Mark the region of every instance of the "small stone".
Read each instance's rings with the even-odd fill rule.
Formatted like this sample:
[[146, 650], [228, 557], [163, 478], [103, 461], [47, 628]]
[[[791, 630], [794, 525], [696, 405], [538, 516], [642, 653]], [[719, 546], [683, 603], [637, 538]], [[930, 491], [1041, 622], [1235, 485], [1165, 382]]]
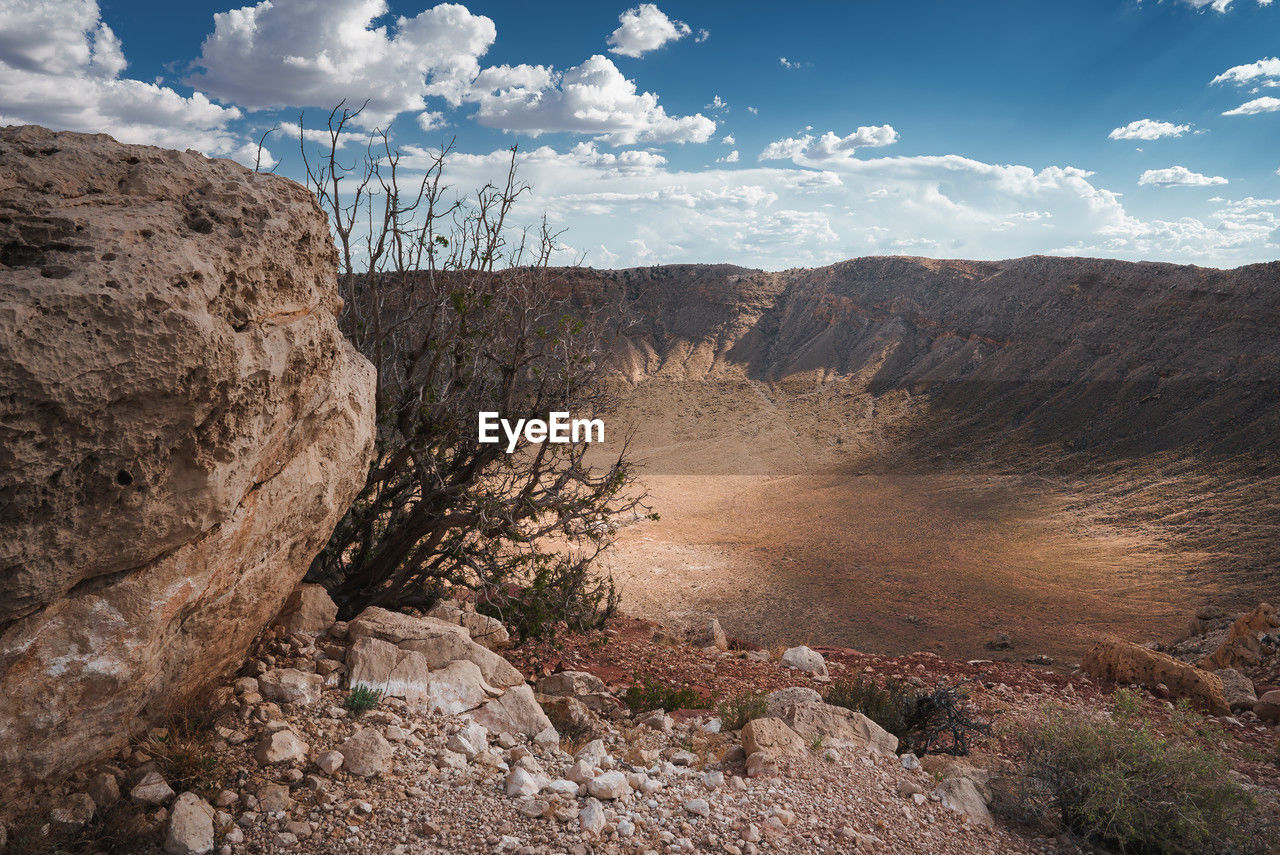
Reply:
[[505, 791], [508, 796], [514, 798], [532, 796], [541, 791], [545, 782], [524, 769], [515, 767], [507, 776], [505, 784]]
[[54, 829], [64, 834], [74, 834], [80, 831], [93, 817], [97, 807], [93, 798], [88, 793], [74, 793], [50, 813], [50, 822]]
[[317, 757], [316, 762], [317, 767], [327, 775], [333, 776], [343, 764], [344, 760], [342, 753], [335, 750], [331, 750], [322, 753]]
[[89, 783], [87, 791], [99, 809], [106, 809], [111, 807], [120, 799], [120, 790], [116, 776], [105, 770], [96, 774]]
[[260, 810], [270, 813], [287, 812], [293, 804], [288, 787], [273, 783], [264, 785], [259, 791], [257, 796]]
[[161, 805], [166, 803], [176, 794], [159, 772], [154, 770], [149, 772], [130, 790], [130, 798], [137, 803], [153, 805]]
[[804, 645], [787, 649], [782, 655], [781, 662], [787, 666], [815, 676], [824, 678], [828, 676], [828, 671], [824, 659], [820, 654]]
[[305, 760], [309, 747], [296, 733], [288, 729], [281, 729], [267, 734], [259, 743], [255, 750], [255, 757], [262, 765], [271, 765], [297, 762]]
[[584, 833], [595, 836], [600, 834], [604, 829], [606, 821], [605, 813], [601, 802], [591, 798], [578, 814], [580, 826]]
[[610, 800], [621, 798], [631, 792], [631, 788], [622, 772], [610, 771], [592, 778], [588, 781], [586, 787], [589, 794], [599, 799], [606, 799]]
[[165, 851], [171, 855], [203, 855], [212, 851], [214, 846], [214, 809], [193, 792], [183, 792], [175, 801], [170, 813], [164, 846]]
[[393, 752], [392, 748], [380, 732], [370, 727], [359, 731], [344, 742], [339, 749], [344, 759], [344, 766], [351, 774], [363, 777], [385, 774], [390, 768]]
[[690, 814], [702, 817], [708, 817], [710, 814], [710, 807], [706, 799], [698, 798], [685, 801], [683, 806], [686, 812]]
[[548, 802], [536, 799], [529, 799], [520, 803], [517, 807], [518, 812], [527, 817], [532, 818], [538, 818], [544, 816], [549, 811], [550, 807]]

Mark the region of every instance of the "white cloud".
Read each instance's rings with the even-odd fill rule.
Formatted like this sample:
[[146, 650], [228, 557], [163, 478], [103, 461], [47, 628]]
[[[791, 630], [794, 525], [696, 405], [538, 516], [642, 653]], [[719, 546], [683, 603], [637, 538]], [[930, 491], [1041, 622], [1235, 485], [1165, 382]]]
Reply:
[[725, 156], [716, 159], [716, 162], [721, 163], [737, 163], [740, 159], [740, 152], [735, 149]]
[[753, 106], [747, 106], [747, 111], [753, 115], [758, 115], [759, 111], [757, 107]]
[[710, 35], [710, 31], [704, 28], [699, 30], [695, 36], [695, 43], [701, 43], [706, 41]]
[[[330, 132], [327, 128], [303, 128], [301, 135], [307, 142], [327, 148], [331, 145], [333, 141]], [[283, 136], [296, 140], [300, 139], [299, 126], [293, 123], [282, 123], [277, 129]], [[355, 134], [345, 133], [337, 139], [338, 147], [340, 148], [350, 144], [358, 138]]]
[[1220, 176], [1208, 176], [1194, 172], [1182, 166], [1174, 166], [1163, 169], [1154, 169], [1143, 172], [1138, 181], [1139, 185], [1147, 185], [1167, 187], [1172, 186], [1183, 186], [1198, 187], [1224, 185], [1228, 183], [1228, 179]]
[[438, 96], [458, 106], [479, 70], [479, 60], [497, 36], [493, 21], [455, 4], [440, 4], [411, 18], [397, 17], [393, 24], [374, 26], [374, 21], [388, 13], [386, 0], [266, 0], [214, 15], [215, 31], [204, 39], [201, 56], [193, 63], [202, 70], [185, 81], [221, 99], [251, 109], [294, 107], [331, 107], [345, 98], [349, 105], [370, 101], [360, 121], [366, 126], [384, 125], [403, 112], [425, 112], [427, 96]]
[[704, 106], [704, 109], [715, 112], [723, 112], [729, 109], [728, 103], [721, 98], [717, 93], [713, 98], [712, 102]]
[[898, 141], [899, 135], [889, 124], [878, 126], [864, 126], [842, 138], [829, 131], [816, 139], [808, 133], [796, 138], [787, 138], [769, 143], [758, 157], [759, 161], [808, 158], [814, 160], [850, 157], [860, 148], [888, 146]]
[[[691, 33], [691, 28], [683, 22], [672, 20], [653, 3], [643, 3], [619, 15], [620, 26], [608, 37], [609, 51], [620, 55], [637, 58], [668, 43], [683, 38]], [[704, 41], [709, 34], [706, 30], [701, 30], [696, 41]]]
[[1149, 119], [1142, 119], [1131, 122], [1123, 127], [1115, 128], [1107, 137], [1113, 140], [1155, 140], [1165, 137], [1178, 137], [1191, 130], [1191, 126], [1186, 124], [1178, 125], [1168, 122]]
[[1280, 111], [1280, 98], [1265, 96], [1247, 102], [1234, 109], [1226, 111], [1221, 115], [1227, 116], [1248, 115]]
[[[1040, 253], [1180, 261], [1222, 266], [1276, 257], [1277, 209], [1226, 205], [1201, 219], [1145, 220], [1127, 213], [1119, 195], [1094, 184], [1090, 172], [1066, 166], [1032, 167], [989, 164], [954, 155], [800, 160], [803, 165], [724, 166], [696, 171], [677, 170], [665, 165], [632, 174], [602, 167], [573, 150], [562, 154], [545, 147], [530, 154], [521, 176], [534, 187], [516, 218], [531, 221], [546, 210], [553, 221], [567, 227], [575, 246], [592, 247], [587, 264], [616, 266], [684, 262], [726, 262], [770, 269], [822, 264], [859, 255], [910, 252], [946, 257], [1001, 258]], [[459, 187], [482, 183], [500, 172], [508, 154], [500, 150], [487, 155], [466, 155], [453, 161], [451, 181]]]
[[811, 67], [813, 63], [790, 60], [785, 56], [779, 58], [780, 65], [784, 68], [789, 70], [793, 70], [805, 67]]
[[447, 126], [442, 113], [434, 111], [427, 111], [418, 115], [417, 119], [417, 123], [420, 129], [425, 132], [429, 132]]
[[1260, 82], [1264, 85], [1280, 85], [1280, 58], [1264, 58], [1253, 63], [1235, 66], [1212, 79], [1211, 84], [1228, 83], [1243, 85]]
[[481, 71], [468, 98], [480, 104], [475, 118], [483, 125], [533, 135], [552, 132], [593, 134], [597, 140], [611, 144], [706, 142], [716, 130], [715, 122], [701, 114], [680, 117], [668, 115], [654, 93], [639, 93], [635, 83], [624, 76], [608, 58], [596, 54], [580, 65], [560, 73], [543, 66], [495, 66]]
[[96, 0], [26, 0], [20, 4], [6, 3], [0, 34], [0, 112], [5, 122], [42, 124], [54, 129], [109, 134], [122, 142], [149, 144], [181, 149], [193, 148], [209, 155], [234, 157], [252, 165], [257, 145], [227, 127], [242, 115], [238, 109], [220, 107], [198, 92], [187, 98], [170, 88], [119, 76], [127, 66], [120, 40], [101, 18]]
[[733, 134], [727, 134], [721, 139], [721, 143], [727, 145], [733, 145], [737, 143]]

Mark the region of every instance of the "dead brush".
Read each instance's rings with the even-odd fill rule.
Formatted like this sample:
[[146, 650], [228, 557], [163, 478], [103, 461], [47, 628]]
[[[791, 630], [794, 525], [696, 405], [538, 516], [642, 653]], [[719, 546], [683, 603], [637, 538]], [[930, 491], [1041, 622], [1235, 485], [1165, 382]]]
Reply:
[[217, 720], [226, 711], [228, 700], [217, 693], [204, 693], [183, 705], [167, 718], [163, 726], [150, 729], [137, 741], [135, 748], [145, 753], [154, 760], [159, 770], [176, 792], [189, 790], [208, 798], [215, 792], [221, 758], [215, 749]]

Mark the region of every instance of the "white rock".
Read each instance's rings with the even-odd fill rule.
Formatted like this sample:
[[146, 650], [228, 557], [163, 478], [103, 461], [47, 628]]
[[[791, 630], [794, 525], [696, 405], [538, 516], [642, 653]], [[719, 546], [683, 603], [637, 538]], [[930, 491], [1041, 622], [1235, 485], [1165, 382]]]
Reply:
[[505, 791], [508, 797], [519, 798], [533, 796], [540, 792], [547, 783], [546, 779], [517, 766], [508, 773], [505, 783]]
[[342, 766], [344, 759], [341, 752], [335, 750], [331, 750], [322, 753], [317, 757], [316, 764], [325, 774], [332, 775]]
[[706, 799], [696, 798], [684, 802], [683, 806], [686, 812], [696, 816], [707, 817], [710, 815], [710, 807]]
[[165, 851], [171, 855], [203, 855], [212, 851], [214, 846], [214, 809], [193, 792], [183, 792], [175, 801], [170, 812], [164, 847]]
[[161, 774], [156, 771], [150, 771], [130, 790], [130, 797], [135, 802], [154, 805], [160, 805], [169, 801], [175, 793]]
[[820, 654], [804, 645], [786, 649], [781, 658], [781, 663], [790, 667], [818, 677], [828, 677], [828, 672], [824, 658]]
[[305, 672], [292, 668], [269, 670], [258, 677], [259, 691], [268, 700], [284, 703], [291, 703], [307, 706], [317, 703], [322, 696], [323, 679], [319, 674]]
[[557, 779], [550, 782], [545, 788], [549, 792], [570, 797], [576, 797], [580, 789], [579, 784], [567, 779]]
[[601, 774], [589, 780], [586, 785], [587, 790], [590, 795], [600, 799], [620, 799], [631, 792], [631, 788], [622, 772], [616, 771], [610, 771]]
[[603, 831], [606, 821], [604, 809], [601, 802], [590, 798], [579, 813], [579, 820], [582, 831], [589, 835], [598, 835]]
[[343, 765], [351, 774], [363, 777], [369, 777], [389, 772], [393, 753], [393, 749], [380, 732], [372, 728], [366, 728], [357, 732], [342, 743], [339, 749], [343, 757]]
[[270, 765], [295, 762], [305, 759], [309, 746], [299, 736], [289, 729], [283, 729], [271, 732], [264, 736], [255, 750], [255, 757], [261, 764]]

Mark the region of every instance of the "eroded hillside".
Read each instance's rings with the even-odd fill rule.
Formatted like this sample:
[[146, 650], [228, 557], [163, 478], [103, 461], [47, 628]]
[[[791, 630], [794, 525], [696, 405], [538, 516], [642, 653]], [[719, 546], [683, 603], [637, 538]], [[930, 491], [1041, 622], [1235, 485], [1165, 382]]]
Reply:
[[1280, 423], [1280, 348], [1273, 333], [1280, 315], [1280, 263], [1228, 270], [1041, 256], [993, 263], [896, 258], [859, 258], [826, 268], [773, 273], [706, 265], [567, 272], [579, 292], [625, 292], [635, 319], [617, 355], [627, 383], [612, 436], [632, 433], [663, 521], [627, 531], [616, 565], [633, 596], [663, 616], [715, 607], [735, 626], [765, 642], [796, 622], [868, 649], [911, 649], [930, 640], [955, 653], [975, 653], [992, 634], [1006, 630], [1037, 649], [1070, 656], [1090, 633], [1113, 627], [1134, 635], [1177, 631], [1178, 616], [1203, 599], [1242, 604], [1273, 591], [1280, 563], [1280, 481], [1275, 463]]

